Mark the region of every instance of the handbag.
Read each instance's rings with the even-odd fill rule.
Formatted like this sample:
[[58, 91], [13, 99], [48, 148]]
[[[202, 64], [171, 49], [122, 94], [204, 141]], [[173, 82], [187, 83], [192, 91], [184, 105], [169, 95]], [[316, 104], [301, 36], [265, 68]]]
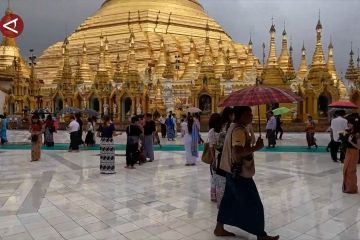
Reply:
[[[250, 154], [241, 158], [240, 161], [234, 162], [233, 163], [232, 155], [232, 151], [231, 153], [231, 160], [232, 164], [231, 169], [232, 177], [236, 179], [238, 179], [242, 177], [245, 178], [252, 178], [255, 174], [255, 170], [253, 154]], [[232, 132], [231, 135], [231, 141], [230, 141], [232, 144], [232, 136], [233, 132]], [[234, 131], [236, 129], [235, 127], [232, 131]]]
[[204, 144], [204, 149], [201, 160], [205, 163], [208, 164], [212, 164], [213, 162], [213, 154], [210, 147], [210, 145], [208, 142]]
[[32, 135], [31, 136], [31, 142], [37, 142], [38, 140], [38, 135], [34, 135], [36, 134]]

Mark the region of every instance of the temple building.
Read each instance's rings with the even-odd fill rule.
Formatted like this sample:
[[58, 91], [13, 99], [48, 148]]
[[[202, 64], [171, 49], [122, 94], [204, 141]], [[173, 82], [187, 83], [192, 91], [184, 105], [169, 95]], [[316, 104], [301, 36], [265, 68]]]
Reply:
[[[282, 35], [282, 46], [280, 56], [276, 52], [275, 25], [271, 24], [269, 52], [266, 63], [262, 64], [254, 54], [252, 40], [246, 45], [235, 42], [214, 19], [209, 16], [197, 0], [130, 0], [106, 0], [98, 11], [87, 19], [71, 34], [64, 40], [49, 47], [38, 60], [36, 67], [32, 64], [30, 69], [23, 59], [14, 39], [3, 38], [0, 54], [0, 90], [5, 112], [12, 114], [21, 114], [24, 108], [32, 110], [38, 107], [46, 108], [55, 113], [66, 107], [86, 108], [95, 110], [103, 114], [109, 114], [119, 123], [126, 123], [131, 115], [149, 112], [159, 114], [183, 109], [189, 106], [199, 107], [205, 116], [218, 110], [218, 103], [233, 91], [259, 83], [264, 85], [293, 90], [304, 98], [304, 102], [297, 104], [280, 104], [297, 110], [297, 118], [304, 120], [309, 113], [316, 119], [326, 115], [328, 104], [341, 98], [348, 97], [347, 90], [336, 72], [333, 57], [333, 46], [330, 42], [327, 61], [325, 61], [321, 38], [322, 26], [319, 18], [316, 30], [316, 46], [311, 66], [306, 63], [306, 49], [303, 45], [300, 68], [295, 72], [293, 61], [293, 46], [289, 45], [285, 26]], [[276, 104], [272, 106], [261, 106], [261, 113], [264, 117], [267, 110], [280, 106]]]

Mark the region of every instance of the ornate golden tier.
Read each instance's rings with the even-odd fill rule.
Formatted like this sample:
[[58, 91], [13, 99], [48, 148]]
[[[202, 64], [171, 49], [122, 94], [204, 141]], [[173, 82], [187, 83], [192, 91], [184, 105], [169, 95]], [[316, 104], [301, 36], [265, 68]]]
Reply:
[[[200, 63], [205, 50], [205, 37], [209, 35], [211, 51], [214, 59], [218, 56], [219, 40], [221, 38], [223, 51], [230, 50], [230, 58], [237, 78], [241, 76], [247, 57], [247, 46], [235, 43], [218, 23], [206, 14], [202, 6], [195, 0], [107, 0], [94, 15], [88, 18], [68, 37], [70, 62], [72, 68], [76, 68], [78, 59], [82, 59], [82, 51], [84, 42], [86, 43], [88, 60], [92, 73], [94, 78], [99, 60], [99, 51], [100, 35], [105, 36], [109, 41], [108, 53], [112, 68], [115, 69], [118, 53], [120, 58], [120, 66], [124, 66], [127, 59], [130, 33], [134, 32], [136, 59], [141, 79], [146, 78], [145, 70], [150, 64], [154, 66], [162, 61], [161, 52], [162, 41], [170, 56], [170, 61], [174, 64], [176, 55], [180, 54], [179, 80], [174, 85], [188, 84], [191, 80], [188, 76], [182, 76], [190, 55], [191, 44], [193, 38], [196, 63]], [[61, 63], [61, 50], [62, 42], [58, 42], [44, 51], [37, 65], [37, 73], [39, 78], [50, 84], [55, 80]], [[153, 81], [155, 85], [158, 78], [162, 78], [162, 72], [158, 72]], [[218, 73], [219, 78], [222, 73]]]

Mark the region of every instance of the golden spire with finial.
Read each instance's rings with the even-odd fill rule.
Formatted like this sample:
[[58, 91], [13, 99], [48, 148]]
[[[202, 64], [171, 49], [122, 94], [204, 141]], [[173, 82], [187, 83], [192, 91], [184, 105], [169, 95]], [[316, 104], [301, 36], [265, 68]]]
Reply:
[[312, 66], [324, 66], [325, 64], [325, 59], [322, 44], [322, 35], [321, 37], [322, 31], [322, 26], [320, 18], [320, 9], [319, 12], [319, 17], [318, 22], [316, 26], [316, 31], [317, 35], [316, 40], [316, 47], [313, 56], [312, 62]]
[[303, 45], [301, 51], [301, 60], [297, 75], [297, 77], [302, 79], [307, 77], [308, 71], [308, 66], [306, 60], [306, 51], [304, 42], [303, 40]]
[[168, 50], [166, 53], [166, 66], [164, 71], [162, 75], [163, 78], [168, 79], [172, 79], [170, 80], [174, 79], [174, 68], [172, 63], [171, 62], [170, 57], [170, 53]]
[[107, 84], [110, 80], [110, 75], [107, 68], [106, 64], [105, 53], [104, 38], [102, 34], [101, 33], [100, 40], [100, 50], [98, 66], [95, 78], [95, 83]]
[[226, 59], [225, 61], [225, 56], [223, 48], [223, 42], [221, 36], [220, 37], [218, 43], [218, 53], [217, 55], [214, 69], [217, 76], [221, 76], [225, 69], [225, 65]]
[[120, 55], [118, 52], [116, 60], [116, 65], [114, 73], [113, 80], [116, 83], [122, 83], [123, 81], [123, 72], [121, 70], [121, 66]]
[[275, 35], [276, 31], [275, 26], [273, 22], [273, 17], [272, 20], [272, 24], [270, 30], [270, 44], [269, 53], [267, 61], [267, 66], [278, 66], [278, 63], [276, 53]]
[[232, 67], [230, 63], [230, 51], [231, 50], [227, 49], [226, 54], [226, 61], [225, 70], [223, 74], [222, 73], [222, 78], [226, 80], [231, 80], [233, 79], [235, 75]]
[[80, 60], [78, 57], [76, 65], [76, 69], [74, 78], [75, 84], [79, 85], [84, 83], [84, 80], [82, 79], [81, 72], [81, 65]]
[[104, 52], [105, 64], [108, 71], [109, 75], [113, 75], [113, 68], [111, 62], [111, 60], [109, 54], [109, 42], [107, 37], [105, 37], [104, 46]]
[[286, 29], [285, 22], [284, 20], [284, 29], [282, 35], [282, 46], [281, 53], [278, 59], [278, 63], [280, 67], [284, 72], [285, 73], [287, 73], [289, 66], [289, 58], [288, 45]]
[[61, 78], [61, 82], [65, 84], [71, 84], [73, 83], [71, 66], [70, 63], [68, 46], [69, 44], [69, 42], [67, 38], [65, 38], [63, 45], [63, 53], [64, 63], [63, 65]]
[[358, 79], [358, 73], [356, 68], [355, 67], [353, 57], [354, 54], [352, 46], [352, 42], [351, 41], [351, 45], [350, 58], [349, 63], [345, 76], [346, 79], [353, 83]]
[[161, 37], [160, 42], [160, 50], [158, 59], [156, 67], [156, 72], [157, 76], [162, 76], [163, 73], [165, 69], [167, 63], [166, 60], [166, 50], [164, 41], [163, 37]]
[[88, 61], [87, 50], [87, 46], [85, 41], [84, 40], [82, 47], [82, 52], [80, 58], [80, 65], [79, 72], [81, 80], [85, 83], [87, 83], [89, 84], [93, 82], [94, 76], [93, 78], [93, 73], [91, 69]]
[[295, 78], [296, 76], [296, 75], [293, 62], [293, 52], [292, 41], [290, 40], [289, 54], [288, 65], [286, 72], [286, 77], [291, 80]]
[[328, 57], [326, 65], [329, 72], [332, 76], [332, 78], [335, 82], [336, 83], [338, 81], [339, 77], [337, 75], [335, 64], [333, 56], [333, 49], [334, 49], [332, 41], [332, 36], [330, 36], [330, 42], [328, 48]]
[[255, 57], [253, 53], [253, 45], [251, 33], [250, 32], [250, 37], [248, 45], [249, 46], [248, 48], [248, 52], [247, 57], [245, 63], [245, 72], [248, 73], [252, 71], [255, 61]]
[[181, 78], [181, 79], [188, 80], [193, 80], [196, 75], [198, 71], [198, 67], [196, 59], [196, 55], [197, 56], [195, 43], [192, 37], [190, 39], [190, 52], [187, 63], [186, 64], [184, 72]]

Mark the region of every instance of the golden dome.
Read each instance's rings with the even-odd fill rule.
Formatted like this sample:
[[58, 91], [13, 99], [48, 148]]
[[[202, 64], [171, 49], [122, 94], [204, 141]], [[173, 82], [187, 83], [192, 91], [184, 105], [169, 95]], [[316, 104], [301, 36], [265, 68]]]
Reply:
[[[181, 58], [180, 76], [182, 75], [190, 54], [190, 39], [193, 38], [196, 49], [197, 63], [201, 62], [201, 58], [204, 53], [206, 35], [209, 36], [212, 53], [217, 57], [218, 41], [221, 37], [223, 41], [223, 49], [230, 49], [234, 64], [246, 58], [246, 47], [240, 44], [234, 43], [230, 37], [215, 20], [207, 15], [204, 9], [197, 0], [107, 0], [95, 14], [89, 17], [68, 37], [69, 43], [69, 53], [71, 66], [75, 68], [78, 59], [84, 42], [86, 42], [89, 62], [92, 71], [96, 71], [99, 60], [100, 35], [106, 36], [109, 42], [109, 59], [115, 67], [117, 55], [120, 54], [121, 66], [125, 65], [128, 53], [130, 33], [135, 35], [135, 47], [137, 66], [142, 79], [146, 78], [144, 73], [149, 64], [155, 64], [158, 60], [161, 53], [161, 41], [163, 41], [167, 52], [169, 52], [171, 61], [175, 62], [175, 55], [179, 54]], [[44, 51], [37, 64], [37, 70], [39, 78], [44, 79], [46, 83], [51, 83], [55, 77], [61, 63], [61, 41]], [[157, 73], [156, 79], [161, 77], [163, 73]]]

